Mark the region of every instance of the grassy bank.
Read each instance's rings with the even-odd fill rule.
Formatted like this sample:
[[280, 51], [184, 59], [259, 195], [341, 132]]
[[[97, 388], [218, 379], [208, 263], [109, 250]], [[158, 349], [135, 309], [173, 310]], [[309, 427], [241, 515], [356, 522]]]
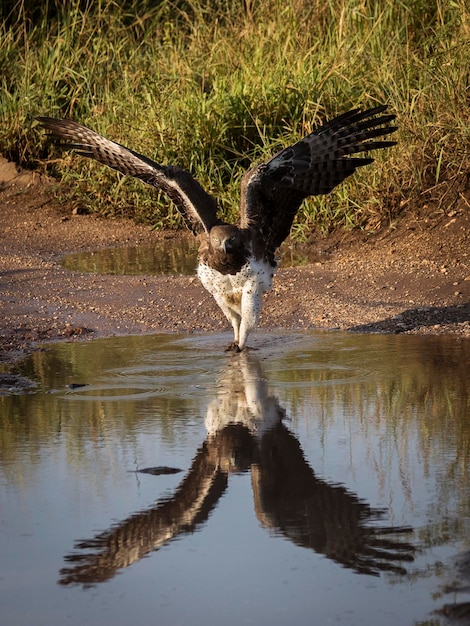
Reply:
[[460, 189], [470, 169], [470, 14], [466, 0], [414, 0], [404, 3], [387, 0], [296, 0], [286, 3], [276, 0], [227, 0], [145, 3], [135, 1], [61, 2], [49, 2], [47, 12], [34, 13], [34, 1], [4, 8], [0, 39], [0, 153], [22, 164], [45, 166], [61, 177], [63, 194], [96, 212], [124, 215], [165, 227], [180, 224], [173, 208], [150, 189], [76, 156], [60, 155], [45, 143], [33, 120], [36, 115], [70, 117], [161, 162], [187, 167], [219, 199], [226, 217], [234, 217], [238, 203], [240, 178], [252, 160], [263, 159], [310, 131], [320, 121], [352, 107], [387, 102], [399, 118], [398, 146], [377, 156], [377, 163], [339, 188], [334, 195], [306, 202], [295, 229], [300, 236], [309, 228], [371, 227], [392, 221], [410, 202], [439, 200], [439, 189]]

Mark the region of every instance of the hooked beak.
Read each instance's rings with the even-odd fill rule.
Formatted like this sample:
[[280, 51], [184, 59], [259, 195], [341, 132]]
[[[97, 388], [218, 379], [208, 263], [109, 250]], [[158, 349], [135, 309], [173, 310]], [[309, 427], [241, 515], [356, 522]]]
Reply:
[[223, 249], [226, 254], [229, 254], [233, 252], [234, 250], [234, 242], [229, 239], [228, 239], [223, 242]]

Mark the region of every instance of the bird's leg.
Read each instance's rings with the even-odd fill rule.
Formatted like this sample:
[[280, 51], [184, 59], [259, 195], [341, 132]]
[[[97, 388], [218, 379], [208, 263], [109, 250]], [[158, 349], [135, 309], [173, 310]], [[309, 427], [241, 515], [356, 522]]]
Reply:
[[244, 286], [241, 303], [241, 321], [239, 329], [239, 334], [238, 345], [240, 350], [244, 349], [248, 336], [249, 332], [257, 325], [261, 309], [262, 301], [262, 292], [251, 282]]
[[229, 309], [230, 313], [230, 318], [227, 314], [227, 316], [232, 325], [234, 332], [234, 339], [227, 347], [225, 351], [229, 353], [229, 351], [238, 353], [242, 350], [239, 346], [239, 339], [241, 318], [233, 309]]
[[231, 324], [234, 332], [234, 340], [230, 343], [226, 349], [227, 351], [240, 352], [239, 343], [239, 335], [241, 318], [239, 314], [233, 309], [227, 306], [225, 306], [222, 310]]
[[240, 353], [241, 351], [238, 342], [234, 341], [230, 343], [225, 350], [225, 352], [229, 352]]
[[241, 316], [235, 309], [228, 305], [226, 301], [223, 297], [218, 294], [213, 294], [216, 301], [222, 311], [227, 319], [231, 323], [234, 333], [234, 340], [230, 343], [226, 349], [226, 351], [240, 352], [239, 343], [240, 326], [241, 320]]
[[239, 340], [240, 328], [241, 318], [239, 314], [232, 310], [230, 310], [231, 315], [229, 318], [230, 322], [231, 322], [234, 333], [234, 339], [233, 344], [236, 344], [238, 347]]

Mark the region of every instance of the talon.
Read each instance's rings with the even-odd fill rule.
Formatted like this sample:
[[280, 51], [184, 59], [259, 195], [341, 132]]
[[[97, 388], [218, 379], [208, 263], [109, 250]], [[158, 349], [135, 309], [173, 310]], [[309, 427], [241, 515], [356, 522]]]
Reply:
[[230, 343], [225, 350], [225, 352], [231, 352], [240, 353], [241, 351], [241, 350], [237, 342], [234, 341]]

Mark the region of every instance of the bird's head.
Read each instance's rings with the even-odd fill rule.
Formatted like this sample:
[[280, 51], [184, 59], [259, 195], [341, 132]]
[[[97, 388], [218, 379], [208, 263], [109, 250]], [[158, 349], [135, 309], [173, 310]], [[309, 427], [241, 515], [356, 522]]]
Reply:
[[218, 250], [227, 254], [236, 254], [243, 246], [243, 239], [240, 231], [235, 225], [224, 225], [216, 225], [211, 229], [209, 237], [211, 246], [214, 250]]

